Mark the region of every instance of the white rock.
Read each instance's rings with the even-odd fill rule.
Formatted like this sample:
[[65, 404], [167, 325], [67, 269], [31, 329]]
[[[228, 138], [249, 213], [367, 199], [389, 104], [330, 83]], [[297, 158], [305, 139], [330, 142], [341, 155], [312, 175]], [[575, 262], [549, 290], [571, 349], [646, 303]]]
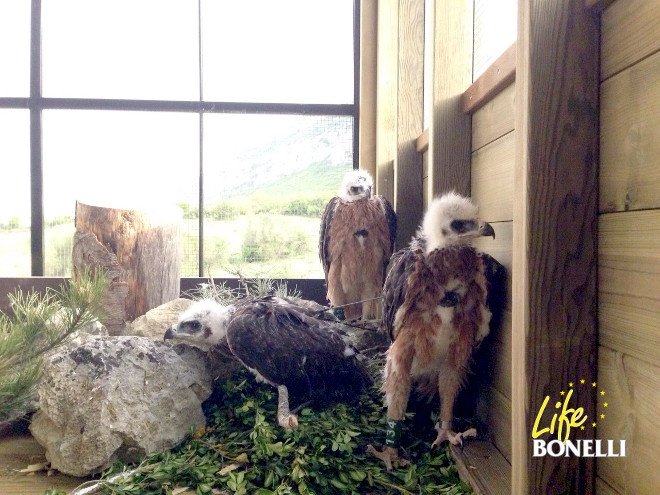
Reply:
[[[99, 472], [118, 460], [125, 462], [138, 462], [146, 453], [168, 450], [181, 442], [191, 430], [206, 425], [200, 403], [210, 395], [212, 384], [211, 375], [204, 366], [191, 366], [169, 346], [143, 337], [118, 336], [114, 337], [91, 336], [77, 346], [69, 346], [51, 357], [45, 365], [39, 391], [40, 410], [33, 417], [30, 431], [37, 441], [46, 448], [46, 457], [55, 469], [74, 476], [85, 476]], [[197, 361], [204, 358], [193, 354], [190, 359]]]
[[178, 298], [152, 309], [145, 314], [135, 319], [132, 323], [128, 324], [123, 335], [132, 335], [149, 337], [154, 340], [162, 341], [165, 331], [171, 326], [177, 324], [179, 315], [195, 302], [184, 298]]

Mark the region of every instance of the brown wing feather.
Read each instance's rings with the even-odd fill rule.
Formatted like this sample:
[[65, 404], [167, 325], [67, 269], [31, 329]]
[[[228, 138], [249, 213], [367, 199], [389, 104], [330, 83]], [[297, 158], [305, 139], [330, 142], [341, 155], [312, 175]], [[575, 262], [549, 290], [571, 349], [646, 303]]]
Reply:
[[381, 331], [389, 335], [391, 340], [394, 341], [397, 335], [394, 326], [395, 315], [404, 300], [408, 285], [408, 279], [414, 267], [414, 261], [415, 257], [411, 249], [407, 248], [393, 254], [390, 261], [390, 267], [385, 280], [383, 288], [383, 317], [380, 328]]
[[330, 227], [333, 219], [335, 209], [339, 198], [335, 196], [328, 202], [321, 217], [319, 241], [319, 257], [325, 273], [326, 283], [328, 282], [328, 273], [330, 268], [331, 260], [329, 254], [329, 245], [330, 239], [329, 235], [330, 231]]

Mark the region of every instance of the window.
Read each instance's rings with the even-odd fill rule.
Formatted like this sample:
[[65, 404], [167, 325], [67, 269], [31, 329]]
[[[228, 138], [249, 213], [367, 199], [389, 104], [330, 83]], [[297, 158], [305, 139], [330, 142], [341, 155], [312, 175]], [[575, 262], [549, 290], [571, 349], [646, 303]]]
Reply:
[[261, 276], [303, 278], [323, 278], [317, 252], [319, 221], [325, 202], [335, 194], [344, 173], [357, 163], [358, 102], [356, 74], [357, 2], [352, 0], [254, 0], [239, 2], [224, 0], [62, 0], [53, 2], [13, 0], [0, 4], [0, 63], [11, 68], [11, 78], [0, 78], [0, 129], [4, 143], [0, 146], [1, 189], [6, 192], [0, 200], [0, 276], [69, 276], [76, 201], [119, 208], [180, 207], [184, 259], [181, 276]]

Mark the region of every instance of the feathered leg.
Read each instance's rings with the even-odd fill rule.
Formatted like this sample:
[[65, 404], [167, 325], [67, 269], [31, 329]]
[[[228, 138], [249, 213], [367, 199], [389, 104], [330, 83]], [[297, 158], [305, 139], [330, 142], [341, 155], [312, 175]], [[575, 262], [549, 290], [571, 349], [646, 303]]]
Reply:
[[385, 370], [384, 387], [387, 406], [387, 413], [388, 429], [386, 435], [386, 445], [382, 451], [378, 451], [371, 445], [367, 446], [367, 451], [384, 462], [388, 470], [392, 470], [392, 462], [407, 463], [407, 461], [400, 460], [398, 454], [398, 436], [400, 424], [405, 415], [412, 385], [411, 369], [414, 353], [413, 340], [405, 338], [400, 338], [395, 341], [388, 351]]
[[476, 436], [476, 430], [470, 429], [465, 432], [458, 433], [454, 433], [452, 429], [453, 411], [456, 398], [463, 382], [463, 378], [467, 372], [467, 368], [471, 353], [469, 349], [466, 349], [462, 352], [457, 353], [455, 348], [450, 352], [452, 355], [449, 361], [442, 366], [439, 373], [438, 382], [438, 388], [440, 400], [440, 420], [434, 427], [439, 432], [431, 447], [436, 447], [445, 441], [448, 441], [454, 445], [462, 445], [463, 439], [472, 436]]
[[297, 416], [290, 412], [288, 396], [288, 388], [284, 385], [277, 386], [278, 394], [278, 402], [277, 419], [280, 426], [286, 429], [294, 429], [298, 427], [298, 423]]
[[379, 286], [369, 283], [361, 293], [360, 297], [363, 301], [362, 306], [362, 320], [370, 320], [382, 318], [382, 304], [379, 298], [382, 292], [381, 290], [382, 284]]

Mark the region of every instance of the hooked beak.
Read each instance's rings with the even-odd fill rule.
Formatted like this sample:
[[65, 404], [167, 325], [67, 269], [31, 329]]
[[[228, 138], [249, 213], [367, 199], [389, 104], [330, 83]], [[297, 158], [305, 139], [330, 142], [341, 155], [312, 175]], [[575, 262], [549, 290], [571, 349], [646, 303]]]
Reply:
[[173, 327], [171, 327], [167, 329], [164, 335], [164, 342], [168, 340], [166, 339], [172, 339], [176, 337], [176, 329]]
[[483, 224], [479, 226], [479, 228], [478, 232], [480, 236], [492, 236], [494, 240], [495, 238], [495, 232], [491, 225], [489, 223], [485, 222]]

